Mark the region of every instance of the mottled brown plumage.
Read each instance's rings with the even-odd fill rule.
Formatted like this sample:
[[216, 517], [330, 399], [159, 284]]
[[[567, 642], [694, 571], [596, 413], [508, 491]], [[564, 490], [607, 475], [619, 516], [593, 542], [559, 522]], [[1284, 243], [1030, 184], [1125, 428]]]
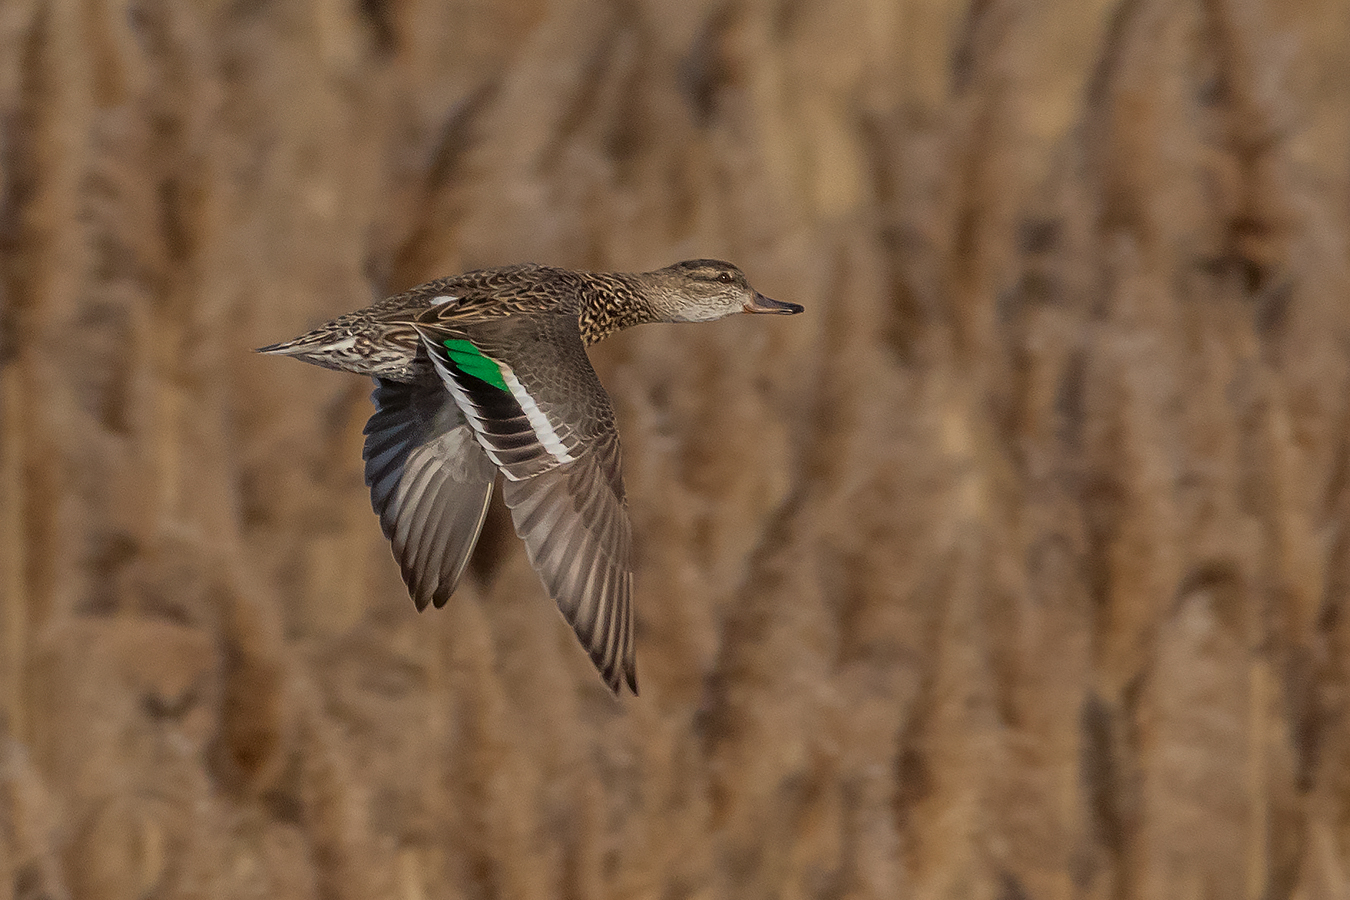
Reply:
[[797, 314], [802, 307], [770, 300], [752, 289], [738, 268], [716, 260], [692, 260], [647, 273], [585, 273], [530, 264], [483, 270], [428, 283], [339, 318], [299, 338], [260, 349], [330, 368], [374, 376], [376, 412], [366, 426], [366, 479], [377, 512], [417, 607], [442, 606], [452, 593], [477, 540], [497, 472], [503, 476], [503, 496], [534, 568], [613, 691], [625, 683], [637, 693], [633, 635], [631, 533], [621, 473], [621, 453], [609, 400], [583, 348], [625, 327], [652, 322], [711, 321], [738, 312]]

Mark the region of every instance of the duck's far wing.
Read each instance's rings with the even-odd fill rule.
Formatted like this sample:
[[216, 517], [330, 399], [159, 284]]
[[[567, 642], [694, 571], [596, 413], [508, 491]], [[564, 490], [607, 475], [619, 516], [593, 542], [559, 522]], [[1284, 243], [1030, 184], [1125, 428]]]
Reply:
[[484, 522], [496, 472], [448, 394], [437, 381], [402, 383], [377, 378], [372, 400], [377, 408], [365, 427], [365, 480], [371, 491], [371, 502], [402, 571], [402, 575], [419, 612], [430, 603], [439, 608], [447, 602], [465, 569]]
[[632, 603], [631, 532], [622, 480], [619, 441], [608, 399], [585, 354], [575, 322], [558, 319], [525, 338], [525, 325], [509, 340], [478, 333], [451, 332], [419, 326], [425, 348], [489, 459], [503, 472], [503, 496], [534, 568], [611, 689], [617, 693], [624, 682], [636, 694]]

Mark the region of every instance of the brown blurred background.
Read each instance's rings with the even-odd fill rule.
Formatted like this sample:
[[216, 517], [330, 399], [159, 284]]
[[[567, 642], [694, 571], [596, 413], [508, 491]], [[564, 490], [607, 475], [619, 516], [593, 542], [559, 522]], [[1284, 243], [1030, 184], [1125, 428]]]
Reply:
[[[1346, 898], [1350, 892], [1350, 8], [1344, 0], [533, 0], [0, 0], [0, 898], [990, 898]], [[554, 609], [498, 511], [469, 577], [445, 610], [415, 613], [369, 504], [359, 460], [370, 382], [248, 352], [398, 289], [471, 267], [521, 261], [634, 271], [697, 255], [733, 259], [767, 295], [807, 305], [803, 317], [636, 329], [596, 347], [593, 358], [617, 405], [637, 547], [641, 698], [614, 701]]]

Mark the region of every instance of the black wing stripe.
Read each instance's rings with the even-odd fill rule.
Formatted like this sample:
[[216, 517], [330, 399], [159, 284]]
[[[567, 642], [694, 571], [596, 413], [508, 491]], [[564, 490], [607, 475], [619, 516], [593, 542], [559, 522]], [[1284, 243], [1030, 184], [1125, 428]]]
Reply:
[[512, 394], [474, 376], [465, 373], [447, 363], [443, 367], [449, 371], [459, 387], [472, 403], [486, 418], [499, 419], [507, 419], [519, 416], [523, 417], [523, 412]]
[[498, 465], [510, 471], [515, 467], [534, 462], [539, 458], [533, 447], [519, 450], [498, 450], [494, 447], [487, 452], [494, 457]]
[[499, 422], [486, 422], [481, 433], [487, 438], [498, 452], [509, 452], [528, 449], [532, 447], [535, 442], [533, 432], [526, 432], [519, 430], [503, 430]]
[[[444, 349], [442, 341], [448, 338], [465, 340], [461, 334], [421, 324], [419, 328], [423, 342], [442, 381], [446, 384], [492, 461], [511, 479], [528, 478], [573, 460], [579, 442], [572, 430], [562, 423], [556, 422], [539, 409], [533, 410], [536, 418], [542, 416], [552, 434], [562, 446], [561, 455], [556, 455], [557, 445], [550, 451], [513, 393], [459, 369]], [[498, 362], [504, 373], [503, 379], [513, 378], [508, 367]]]
[[512, 395], [474, 377], [465, 375], [457, 370], [451, 370], [451, 376], [472, 407], [468, 412], [477, 422], [477, 430], [482, 435], [493, 435], [501, 438], [521, 436], [537, 444], [537, 439], [526, 415]]

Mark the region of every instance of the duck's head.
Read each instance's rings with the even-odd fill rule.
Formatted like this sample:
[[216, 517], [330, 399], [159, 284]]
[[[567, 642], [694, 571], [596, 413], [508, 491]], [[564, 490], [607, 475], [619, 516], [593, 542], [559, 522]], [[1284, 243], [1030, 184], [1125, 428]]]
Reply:
[[737, 266], [718, 260], [699, 259], [680, 262], [649, 274], [649, 302], [665, 322], [696, 322], [711, 321], [742, 312], [768, 314], [795, 314], [804, 311], [801, 305], [773, 300], [762, 295], [751, 287], [743, 272]]

